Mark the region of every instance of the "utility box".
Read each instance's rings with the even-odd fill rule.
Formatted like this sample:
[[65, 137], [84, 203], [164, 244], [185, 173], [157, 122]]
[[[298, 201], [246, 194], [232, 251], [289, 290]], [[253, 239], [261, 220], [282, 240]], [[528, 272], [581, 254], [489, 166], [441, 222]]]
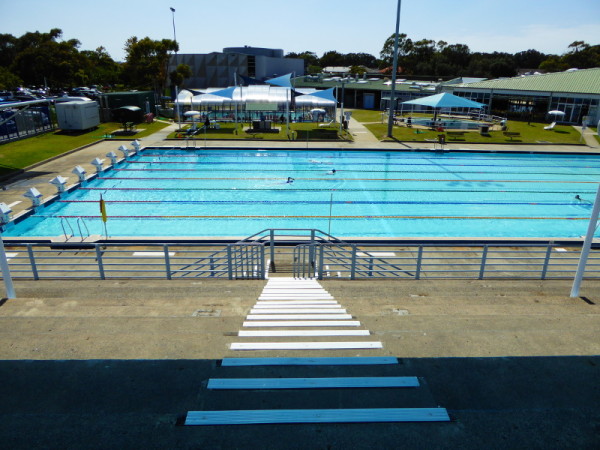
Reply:
[[56, 108], [57, 119], [59, 128], [63, 130], [85, 130], [97, 127], [100, 123], [99, 106], [97, 102], [93, 101], [76, 101], [72, 102], [57, 103], [55, 106]]

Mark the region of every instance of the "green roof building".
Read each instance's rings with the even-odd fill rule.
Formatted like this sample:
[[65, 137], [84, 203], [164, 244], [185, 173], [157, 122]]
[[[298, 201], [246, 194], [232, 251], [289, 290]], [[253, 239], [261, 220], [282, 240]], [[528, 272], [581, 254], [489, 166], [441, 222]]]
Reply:
[[[391, 89], [391, 81], [386, 79], [351, 76], [343, 78], [334, 76], [330, 77], [321, 74], [294, 78], [293, 84], [295, 88], [305, 88], [328, 89], [333, 87], [337, 88], [336, 97], [341, 104], [342, 97], [345, 108], [353, 108], [383, 110], [389, 108]], [[418, 81], [398, 79], [396, 83], [395, 96], [397, 109], [402, 102], [439, 93], [439, 83], [432, 81]]]
[[580, 124], [585, 120], [587, 125], [596, 124], [600, 118], [600, 68], [578, 70], [571, 69], [565, 72], [543, 74], [456, 84], [445, 84], [444, 90], [488, 105], [489, 112], [496, 115], [517, 119], [542, 121], [549, 119], [548, 111], [558, 110], [564, 112], [564, 116], [557, 118], [563, 123]]

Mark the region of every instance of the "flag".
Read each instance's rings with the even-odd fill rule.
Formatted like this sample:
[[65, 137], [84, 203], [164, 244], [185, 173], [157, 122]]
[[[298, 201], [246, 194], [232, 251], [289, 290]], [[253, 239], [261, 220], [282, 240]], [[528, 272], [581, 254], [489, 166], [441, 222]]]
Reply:
[[100, 195], [100, 199], [99, 203], [101, 216], [102, 216], [102, 220], [105, 224], [107, 221], [107, 216], [105, 202], [102, 197], [102, 195]]

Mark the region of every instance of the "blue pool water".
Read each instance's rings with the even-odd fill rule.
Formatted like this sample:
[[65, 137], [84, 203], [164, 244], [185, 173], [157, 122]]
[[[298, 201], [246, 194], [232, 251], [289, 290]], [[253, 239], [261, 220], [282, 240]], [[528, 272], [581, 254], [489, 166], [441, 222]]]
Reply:
[[[332, 151], [199, 150], [148, 148], [82, 186], [5, 231], [6, 236], [58, 236], [72, 228], [79, 235], [77, 220], [85, 225], [90, 234], [105, 235], [99, 208], [100, 194], [106, 202], [108, 236], [161, 237], [248, 236], [267, 228], [317, 228], [339, 237], [540, 237], [577, 237], [585, 235], [600, 174], [600, 157], [591, 155], [561, 155], [535, 154]], [[285, 183], [288, 177], [294, 177], [294, 183]], [[579, 194], [585, 201], [574, 200]]]

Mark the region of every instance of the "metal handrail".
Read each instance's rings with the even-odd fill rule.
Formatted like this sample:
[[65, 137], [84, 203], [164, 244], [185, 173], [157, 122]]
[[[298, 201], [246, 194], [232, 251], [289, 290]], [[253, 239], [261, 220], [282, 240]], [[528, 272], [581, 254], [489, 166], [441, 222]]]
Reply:
[[[65, 238], [68, 242], [69, 237], [73, 237], [74, 236], [74, 232], [72, 227], [66, 218], [62, 217], [60, 219], [60, 223], [63, 230], [63, 234], [65, 235]], [[71, 235], [69, 236], [66, 231], [64, 224], [65, 221], [71, 230]]]
[[83, 225], [86, 230], [87, 234], [86, 238], [90, 236], [89, 230], [85, 222], [82, 217], [78, 217], [76, 222], [78, 227], [81, 238], [81, 242], [83, 242], [85, 239], [82, 231], [81, 226], [83, 223]]

